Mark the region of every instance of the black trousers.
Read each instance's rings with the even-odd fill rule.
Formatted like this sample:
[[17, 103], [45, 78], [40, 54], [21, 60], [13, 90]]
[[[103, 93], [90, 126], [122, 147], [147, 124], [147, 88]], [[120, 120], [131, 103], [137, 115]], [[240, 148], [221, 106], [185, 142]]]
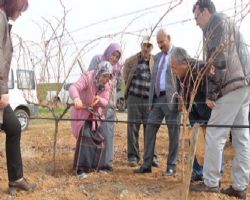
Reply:
[[153, 159], [154, 152], [156, 140], [156, 135], [159, 129], [163, 119], [165, 118], [166, 124], [167, 124], [169, 140], [168, 154], [167, 163], [167, 170], [171, 169], [175, 170], [177, 161], [179, 141], [180, 125], [179, 127], [180, 119], [180, 115], [178, 111], [176, 110], [170, 110], [168, 104], [167, 100], [166, 102], [166, 97], [167, 96], [163, 95], [157, 98], [154, 98], [153, 106], [149, 113], [148, 122], [145, 132], [144, 157], [143, 167], [147, 168], [151, 167]]
[[4, 109], [3, 118], [3, 123], [1, 129], [5, 131], [6, 137], [6, 155], [7, 165], [8, 177], [9, 181], [15, 181], [23, 177], [23, 170], [21, 154], [20, 146], [21, 132], [21, 127], [20, 123], [10, 105], [9, 105]]
[[[141, 124], [143, 125], [143, 136], [144, 140], [145, 140], [145, 134], [146, 125], [149, 113], [149, 109], [148, 102], [149, 102], [148, 98], [144, 98], [135, 96], [133, 95], [129, 95], [127, 101], [127, 119], [132, 122], [136, 122], [127, 124], [127, 157], [129, 162], [133, 161], [138, 162], [139, 162], [140, 158], [139, 143], [139, 132]], [[154, 150], [154, 160], [156, 160], [157, 159], [156, 150]], [[143, 146], [146, 142], [144, 141]]]

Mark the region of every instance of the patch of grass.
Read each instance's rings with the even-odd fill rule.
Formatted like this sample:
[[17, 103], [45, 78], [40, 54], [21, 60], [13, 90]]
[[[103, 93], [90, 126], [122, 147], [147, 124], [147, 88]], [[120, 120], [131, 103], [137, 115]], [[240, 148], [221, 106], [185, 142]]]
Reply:
[[[39, 108], [39, 114], [43, 114], [52, 113], [48, 110], [50, 109], [44, 108]], [[59, 108], [55, 108], [55, 113], [62, 113], [64, 110], [64, 108], [57, 107]]]
[[[39, 107], [38, 116], [41, 117], [50, 117], [52, 116], [52, 112], [50, 111], [49, 110], [49, 109], [41, 107]], [[64, 112], [65, 108], [63, 107], [58, 107], [54, 109], [55, 111], [55, 115], [58, 116], [62, 114]], [[64, 117], [65, 118], [69, 118], [69, 112], [68, 110]]]

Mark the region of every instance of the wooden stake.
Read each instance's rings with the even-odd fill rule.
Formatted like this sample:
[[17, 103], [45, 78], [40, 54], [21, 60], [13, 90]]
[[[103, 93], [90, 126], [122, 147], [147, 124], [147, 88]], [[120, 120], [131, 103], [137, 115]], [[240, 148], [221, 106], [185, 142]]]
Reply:
[[196, 149], [198, 136], [200, 131], [200, 126], [199, 124], [195, 124], [193, 128], [192, 134], [190, 142], [190, 145], [188, 157], [186, 169], [184, 181], [184, 198], [182, 199], [188, 200], [189, 194], [189, 189], [191, 178], [192, 173], [193, 165]]

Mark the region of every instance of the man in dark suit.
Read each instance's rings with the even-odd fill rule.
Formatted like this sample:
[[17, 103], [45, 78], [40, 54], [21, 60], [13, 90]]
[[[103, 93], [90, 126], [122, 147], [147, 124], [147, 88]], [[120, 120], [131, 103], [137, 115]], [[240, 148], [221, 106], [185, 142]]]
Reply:
[[175, 175], [176, 169], [176, 164], [178, 151], [179, 137], [179, 129], [180, 115], [178, 111], [178, 103], [177, 86], [176, 77], [172, 74], [168, 63], [168, 59], [171, 52], [174, 48], [171, 43], [171, 38], [169, 34], [164, 30], [160, 29], [157, 34], [157, 41], [158, 45], [161, 50], [162, 51], [155, 56], [155, 63], [152, 75], [150, 84], [149, 101], [150, 111], [146, 128], [145, 134], [144, 157], [144, 161], [141, 167], [134, 172], [139, 173], [151, 173], [151, 169], [154, 153], [155, 144], [156, 140], [156, 134], [161, 124], [164, 117], [166, 121], [168, 129], [169, 143], [169, 150], [167, 162], [167, 167], [166, 171], [163, 175], [170, 176]]
[[[211, 109], [206, 105], [207, 91], [207, 75], [201, 76], [201, 75], [207, 68], [206, 62], [200, 61], [190, 57], [186, 51], [186, 50], [180, 47], [175, 47], [171, 54], [170, 61], [170, 66], [172, 70], [173, 74], [175, 74], [179, 80], [180, 86], [180, 95], [185, 106], [188, 111], [191, 99], [191, 97], [195, 92], [195, 96], [193, 100], [191, 109], [188, 113], [190, 125], [192, 126], [196, 123], [203, 125], [207, 123], [211, 115]], [[198, 159], [195, 157], [193, 165], [193, 169], [192, 173], [191, 182], [202, 181], [203, 175], [203, 169], [202, 162], [198, 162]], [[224, 154], [222, 160], [221, 169], [220, 173], [223, 174], [224, 170]], [[197, 84], [197, 80], [202, 79], [198, 86]], [[205, 143], [196, 144], [203, 146]], [[213, 71], [213, 67], [209, 70]], [[206, 135], [200, 136], [202, 137]]]
[[[205, 62], [193, 59], [187, 53], [185, 49], [179, 47], [175, 47], [171, 54], [170, 61], [170, 66], [172, 70], [173, 74], [175, 74], [179, 80], [180, 84], [180, 95], [183, 102], [187, 110], [189, 110], [190, 102], [191, 97], [195, 91], [194, 88], [197, 87], [196, 82], [199, 78], [199, 75], [204, 71], [206, 66]], [[202, 124], [206, 124], [210, 117], [211, 113], [211, 109], [206, 105], [207, 85], [207, 77], [204, 75], [198, 87], [193, 101], [191, 110], [188, 113], [190, 125], [192, 126], [196, 123]], [[191, 180], [192, 182], [197, 181], [201, 181], [203, 177], [203, 168], [202, 164], [198, 162], [198, 158], [197, 160], [195, 156], [193, 167], [192, 175]], [[203, 142], [197, 145], [204, 146]], [[223, 171], [223, 164], [222, 169]]]

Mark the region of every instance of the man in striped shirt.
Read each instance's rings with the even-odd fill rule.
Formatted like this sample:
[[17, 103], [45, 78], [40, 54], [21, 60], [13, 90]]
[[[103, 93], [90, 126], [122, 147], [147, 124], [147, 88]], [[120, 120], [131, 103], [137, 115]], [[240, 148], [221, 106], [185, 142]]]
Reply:
[[[123, 73], [125, 84], [125, 98], [127, 102], [127, 107], [128, 113], [127, 117], [130, 122], [127, 127], [127, 158], [130, 166], [135, 167], [140, 160], [139, 147], [139, 141], [138, 143], [140, 125], [143, 124], [144, 131], [145, 129], [146, 123], [148, 116], [149, 111], [148, 106], [148, 102], [150, 82], [151, 74], [154, 63], [153, 56], [150, 54], [153, 48], [153, 44], [149, 36], [145, 36], [142, 41], [141, 46], [141, 51], [127, 59], [125, 62], [124, 75]], [[153, 165], [157, 167], [158, 164], [155, 157]]]

